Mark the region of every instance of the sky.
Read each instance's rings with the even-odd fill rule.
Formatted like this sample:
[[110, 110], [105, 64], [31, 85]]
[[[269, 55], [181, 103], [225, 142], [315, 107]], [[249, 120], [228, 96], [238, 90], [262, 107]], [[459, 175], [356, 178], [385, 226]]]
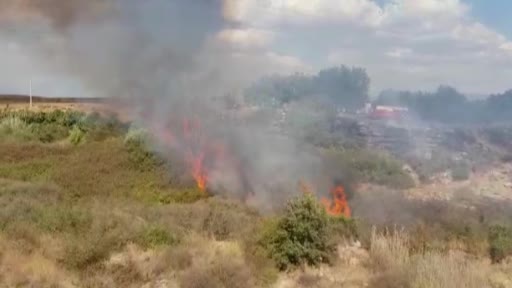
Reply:
[[254, 41], [281, 55], [285, 55], [296, 64], [301, 62], [304, 70], [315, 71], [323, 67], [341, 64], [364, 67], [372, 80], [372, 93], [389, 88], [397, 89], [430, 90], [441, 84], [451, 85], [468, 94], [482, 94], [499, 93], [512, 87], [512, 1], [504, 0], [315, 0], [308, 1], [296, 0], [266, 1], [254, 0], [232, 1], [230, 18], [240, 24], [238, 34], [247, 33], [246, 37], [237, 37], [241, 41]]
[[[384, 89], [431, 90], [442, 84], [453, 86], [465, 93], [484, 95], [499, 93], [512, 88], [512, 1], [508, 0], [223, 0], [223, 23], [211, 31], [212, 37], [230, 47], [234, 56], [262, 63], [268, 63], [266, 71], [254, 71], [255, 78], [265, 73], [314, 73], [323, 68], [340, 65], [364, 67], [371, 78], [371, 92], [373, 96]], [[28, 53], [29, 49], [7, 37], [0, 37], [0, 63], [9, 68], [0, 73], [0, 93], [28, 93], [28, 82], [32, 77], [34, 94], [54, 96], [94, 96], [81, 86], [80, 80], [72, 75], [57, 74], [38, 64], [41, 60]], [[155, 17], [155, 26], [159, 17], [166, 17], [165, 6]], [[6, 34], [5, 27], [0, 27], [0, 36]]]

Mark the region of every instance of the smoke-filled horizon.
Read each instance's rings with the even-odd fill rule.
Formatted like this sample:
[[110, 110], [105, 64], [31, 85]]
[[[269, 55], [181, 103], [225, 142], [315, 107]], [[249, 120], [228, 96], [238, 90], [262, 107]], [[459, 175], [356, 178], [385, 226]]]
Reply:
[[230, 93], [238, 93], [249, 81], [262, 75], [268, 64], [237, 52], [237, 48], [225, 42], [217, 33], [222, 29], [236, 24], [226, 19], [230, 9], [220, 1], [159, 0], [139, 1], [134, 0], [60, 1], [56, 0], [0, 2], [2, 16], [0, 37], [16, 43], [36, 61], [41, 70], [68, 76], [78, 80], [81, 86], [99, 96], [119, 99], [126, 104], [136, 123], [154, 134], [153, 148], [161, 155], [169, 159], [179, 154], [199, 185], [215, 191], [224, 191], [248, 198], [261, 209], [281, 204], [289, 195], [298, 191], [297, 186], [300, 180], [315, 184], [320, 183], [327, 193], [332, 180], [322, 173], [321, 157], [300, 140], [270, 132], [270, 119], [254, 118], [242, 124], [229, 119], [227, 110], [216, 100]]

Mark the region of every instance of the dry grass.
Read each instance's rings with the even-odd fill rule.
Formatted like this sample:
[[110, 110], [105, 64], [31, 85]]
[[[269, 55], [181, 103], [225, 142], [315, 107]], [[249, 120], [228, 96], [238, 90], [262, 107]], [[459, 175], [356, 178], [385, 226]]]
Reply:
[[57, 262], [48, 255], [48, 251], [44, 249], [40, 249], [27, 253], [19, 250], [16, 243], [10, 240], [4, 238], [0, 238], [0, 276], [0, 282], [3, 287], [73, 287], [72, 282], [77, 279], [72, 272], [66, 270], [59, 266]]
[[481, 288], [490, 287], [488, 276], [491, 268], [488, 263], [469, 258], [463, 254], [433, 252], [429, 252], [424, 254], [409, 254], [408, 236], [402, 231], [395, 231], [385, 234], [378, 234], [373, 230], [370, 252], [370, 264], [376, 276], [372, 283], [372, 287], [400, 287], [423, 288], [449, 288], [453, 287], [470, 288]]
[[382, 269], [389, 270], [401, 269], [408, 264], [410, 258], [409, 251], [409, 239], [407, 234], [402, 230], [387, 231], [386, 234], [378, 234], [374, 227], [372, 231], [370, 253], [372, 267], [377, 271]]
[[418, 256], [411, 258], [412, 262], [409, 268], [410, 279], [410, 287], [415, 288], [446, 288], [450, 287], [481, 288], [490, 287], [488, 277], [490, 267], [487, 263], [482, 263], [476, 260], [467, 259], [464, 255], [433, 253], [426, 253], [428, 254]]

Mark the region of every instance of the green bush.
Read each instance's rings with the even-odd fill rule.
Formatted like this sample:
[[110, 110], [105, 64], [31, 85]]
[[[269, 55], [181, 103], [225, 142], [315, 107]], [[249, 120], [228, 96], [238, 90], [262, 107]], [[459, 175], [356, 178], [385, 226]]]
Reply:
[[35, 138], [44, 143], [48, 143], [63, 139], [65, 139], [68, 134], [69, 129], [65, 126], [60, 125], [55, 123], [36, 123], [29, 126]]
[[329, 239], [329, 218], [324, 209], [312, 194], [307, 194], [302, 197], [296, 198], [288, 203], [285, 214], [276, 224], [275, 228], [270, 230], [265, 237], [263, 241], [270, 255], [276, 263], [279, 269], [284, 270], [291, 267], [305, 264], [312, 265], [329, 262], [336, 248]]
[[78, 145], [84, 142], [85, 136], [85, 132], [80, 128], [76, 125], [75, 124], [69, 133], [68, 139], [70, 143], [74, 145]]
[[490, 244], [489, 250], [490, 256], [493, 263], [499, 263], [507, 257], [512, 255], [512, 228], [506, 227], [499, 225], [494, 226], [490, 227], [489, 234], [489, 246]]

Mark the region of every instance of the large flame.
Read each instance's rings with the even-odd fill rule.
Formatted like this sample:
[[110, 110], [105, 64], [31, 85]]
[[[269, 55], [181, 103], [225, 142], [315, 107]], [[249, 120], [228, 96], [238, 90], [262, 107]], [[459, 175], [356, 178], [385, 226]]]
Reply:
[[349, 217], [351, 216], [351, 212], [346, 196], [343, 186], [336, 186], [331, 190], [332, 198], [334, 199], [330, 200], [325, 197], [321, 199], [321, 202], [324, 206], [328, 214], [335, 216], [340, 216]]

